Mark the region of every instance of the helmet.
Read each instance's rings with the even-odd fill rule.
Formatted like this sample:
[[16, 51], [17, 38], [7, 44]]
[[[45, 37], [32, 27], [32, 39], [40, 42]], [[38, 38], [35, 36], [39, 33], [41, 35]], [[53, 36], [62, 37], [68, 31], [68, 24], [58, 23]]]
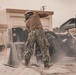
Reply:
[[24, 15], [25, 15], [25, 20], [28, 20], [30, 17], [31, 16], [34, 14], [32, 11], [26, 11]]
[[27, 11], [26, 10], [25, 15], [30, 13], [34, 13], [33, 12], [29, 10], [30, 11]]

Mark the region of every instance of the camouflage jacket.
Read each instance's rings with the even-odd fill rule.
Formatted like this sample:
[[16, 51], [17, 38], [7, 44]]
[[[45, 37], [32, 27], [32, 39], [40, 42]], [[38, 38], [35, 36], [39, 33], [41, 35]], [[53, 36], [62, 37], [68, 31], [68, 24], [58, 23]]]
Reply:
[[26, 27], [28, 31], [39, 29], [43, 29], [40, 19], [40, 18], [45, 17], [48, 15], [42, 14], [33, 13], [35, 14], [31, 16], [30, 17], [26, 22]]

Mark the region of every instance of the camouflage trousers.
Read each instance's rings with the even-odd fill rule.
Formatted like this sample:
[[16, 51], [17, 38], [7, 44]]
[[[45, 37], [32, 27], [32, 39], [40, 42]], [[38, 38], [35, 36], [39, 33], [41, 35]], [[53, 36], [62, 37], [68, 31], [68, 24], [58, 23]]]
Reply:
[[36, 42], [37, 42], [41, 51], [42, 57], [43, 62], [47, 61], [48, 63], [50, 58], [49, 53], [49, 46], [50, 46], [47, 39], [46, 38], [44, 31], [42, 29], [38, 29], [33, 31], [32, 31], [28, 34], [28, 38], [26, 43], [25, 44], [26, 52], [25, 50], [24, 59], [28, 61], [29, 61], [33, 53], [34, 49], [33, 49], [35, 41]]

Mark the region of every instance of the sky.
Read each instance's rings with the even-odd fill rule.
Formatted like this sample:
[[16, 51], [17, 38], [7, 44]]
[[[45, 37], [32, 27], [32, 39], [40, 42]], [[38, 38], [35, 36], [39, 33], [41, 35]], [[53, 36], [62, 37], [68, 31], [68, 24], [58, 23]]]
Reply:
[[31, 10], [29, 9], [34, 10], [40, 10], [42, 6], [46, 6], [46, 7], [45, 11], [53, 11], [54, 13], [54, 15], [52, 17], [53, 21], [52, 19], [53, 23], [53, 28], [57, 27], [61, 27], [59, 26], [61, 25], [69, 19], [71, 18], [75, 18], [76, 12], [76, 0], [0, 0], [0, 10], [7, 8], [11, 8], [20, 9]]

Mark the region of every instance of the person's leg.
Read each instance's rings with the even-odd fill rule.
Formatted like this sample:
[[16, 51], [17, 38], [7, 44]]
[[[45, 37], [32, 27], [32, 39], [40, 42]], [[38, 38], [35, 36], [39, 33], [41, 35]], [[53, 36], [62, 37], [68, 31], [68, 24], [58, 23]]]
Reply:
[[44, 63], [44, 67], [49, 67], [48, 63], [49, 63], [50, 58], [49, 51], [49, 44], [46, 38], [43, 30], [37, 30], [36, 33], [36, 38], [37, 42], [39, 45], [42, 55], [42, 59]]
[[24, 55], [25, 65], [27, 66], [29, 63], [31, 57], [33, 53], [33, 47], [35, 40], [34, 32], [30, 32], [28, 36], [27, 42], [25, 44], [25, 49], [26, 47], [25, 51], [26, 50]]

